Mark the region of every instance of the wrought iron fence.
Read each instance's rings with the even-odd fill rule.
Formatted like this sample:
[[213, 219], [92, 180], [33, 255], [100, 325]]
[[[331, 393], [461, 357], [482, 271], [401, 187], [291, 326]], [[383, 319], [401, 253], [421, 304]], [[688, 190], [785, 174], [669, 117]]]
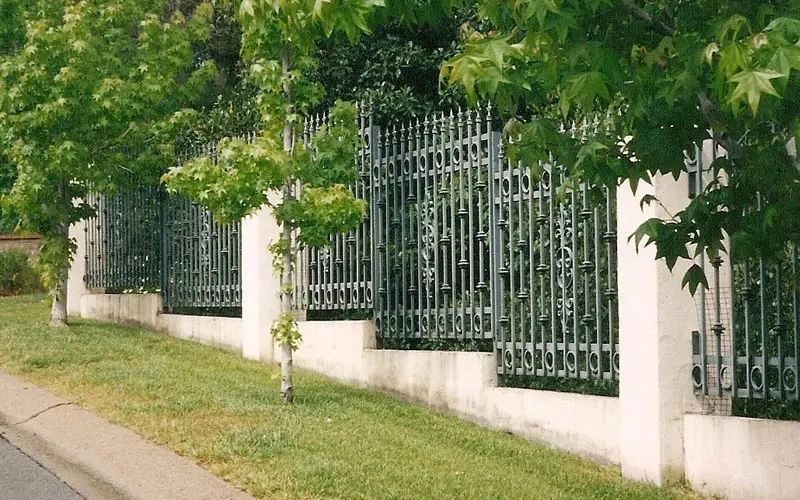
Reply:
[[[373, 268], [370, 223], [372, 213], [368, 213], [365, 219], [357, 229], [349, 233], [332, 236], [328, 246], [321, 248], [302, 248], [298, 255], [295, 277], [294, 309], [321, 315], [332, 312], [352, 312], [365, 313], [373, 309], [373, 291], [372, 282]], [[371, 138], [376, 131], [366, 110], [362, 109], [359, 119], [359, 125], [364, 145], [357, 153], [358, 179], [351, 188], [354, 195], [369, 202], [372, 193], [369, 179], [373, 153]], [[313, 134], [328, 120], [327, 115], [317, 115], [304, 121], [302, 140], [304, 145], [309, 145]], [[303, 186], [297, 186], [299, 193]]]
[[[619, 371], [616, 288], [616, 211], [613, 193], [586, 185], [571, 189], [564, 184], [566, 174], [556, 161], [533, 166], [511, 163], [504, 158], [500, 133], [494, 130], [490, 107], [431, 116], [419, 121], [384, 128], [375, 125], [367, 109], [362, 112], [360, 124], [363, 146], [358, 155], [359, 180], [353, 187], [354, 195], [368, 201], [368, 217], [356, 232], [332, 238], [329, 247], [305, 251], [298, 266], [295, 307], [312, 312], [349, 310], [372, 311], [377, 334], [384, 346], [449, 348], [455, 345], [496, 352], [498, 373], [510, 376], [535, 376], [615, 381]], [[564, 130], [574, 136], [601, 133], [600, 119]], [[306, 123], [304, 140], [326, 120], [317, 116]]]
[[616, 381], [620, 370], [617, 339], [616, 246], [616, 224], [614, 195], [609, 190], [582, 185], [571, 189], [564, 186], [566, 175], [563, 168], [552, 158], [548, 163], [539, 165], [540, 173], [536, 178], [530, 168], [519, 163], [494, 172], [494, 236], [494, 255], [497, 280], [494, 289], [496, 351], [500, 372], [507, 375], [537, 376]]
[[[693, 367], [692, 376], [695, 392], [714, 403], [712, 411], [731, 412], [731, 400], [747, 400], [800, 401], [800, 384], [798, 380], [798, 361], [800, 357], [800, 295], [796, 281], [800, 267], [800, 258], [795, 244], [786, 247], [781, 258], [775, 260], [751, 259], [727, 261], [717, 254], [709, 263], [703, 262], [710, 284], [710, 290], [699, 289], [699, 330], [693, 333]], [[703, 190], [704, 178], [719, 176], [711, 167], [712, 158], [725, 153], [712, 145], [706, 144], [706, 155], [699, 147], [687, 161], [694, 179], [691, 184], [696, 190]], [[751, 209], [761, 211], [768, 205], [768, 201], [759, 194]]]
[[241, 223], [219, 224], [208, 211], [182, 197], [168, 195], [159, 187], [141, 186], [109, 196], [93, 194], [90, 199], [96, 210], [96, 215], [88, 220], [86, 226], [86, 268], [85, 281], [88, 288], [102, 288], [108, 293], [144, 292], [162, 292], [165, 312], [194, 314], [241, 315]]
[[88, 288], [103, 288], [109, 293], [118, 293], [126, 291], [158, 291], [161, 286], [162, 247], [160, 243], [162, 236], [161, 213], [160, 207], [163, 194], [157, 187], [141, 186], [137, 189], [122, 192], [112, 196], [90, 194], [88, 202], [95, 207], [96, 216], [86, 221], [86, 267], [85, 282]]

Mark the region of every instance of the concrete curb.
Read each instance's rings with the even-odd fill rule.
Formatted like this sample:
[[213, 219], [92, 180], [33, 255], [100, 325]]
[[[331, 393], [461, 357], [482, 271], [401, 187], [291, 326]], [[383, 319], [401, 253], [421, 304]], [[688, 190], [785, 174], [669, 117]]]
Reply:
[[148, 441], [128, 430], [112, 424], [66, 400], [0, 371], [0, 431], [8, 440], [39, 461], [72, 487], [88, 498], [116, 499], [171, 500], [253, 500], [251, 496], [226, 483], [194, 463]]

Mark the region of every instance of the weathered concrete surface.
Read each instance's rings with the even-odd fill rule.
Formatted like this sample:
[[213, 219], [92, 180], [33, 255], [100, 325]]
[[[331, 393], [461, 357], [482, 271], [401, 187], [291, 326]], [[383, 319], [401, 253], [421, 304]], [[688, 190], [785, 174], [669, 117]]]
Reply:
[[0, 371], [0, 420], [5, 421], [4, 434], [35, 436], [39, 446], [62, 462], [78, 469], [119, 494], [112, 496], [93, 496], [97, 498], [160, 499], [183, 500], [248, 500], [252, 497], [219, 479], [192, 462], [150, 442], [128, 430], [113, 424], [45, 391]]
[[798, 500], [800, 496], [800, 422], [781, 421], [735, 417], [692, 414], [685, 416], [684, 446], [686, 454], [686, 477], [692, 487], [700, 491], [734, 500]]

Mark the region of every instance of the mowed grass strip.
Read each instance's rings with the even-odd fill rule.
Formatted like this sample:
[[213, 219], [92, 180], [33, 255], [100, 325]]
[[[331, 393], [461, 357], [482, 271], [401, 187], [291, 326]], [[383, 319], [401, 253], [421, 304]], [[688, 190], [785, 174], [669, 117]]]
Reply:
[[491, 431], [387, 396], [345, 386], [303, 371], [296, 372], [296, 403], [290, 407], [279, 403], [277, 367], [242, 359], [238, 354], [130, 327], [73, 319], [70, 329], [52, 329], [46, 326], [48, 310], [41, 295], [0, 299], [0, 367], [72, 401], [151, 440], [197, 462], [215, 474], [259, 498], [382, 499], [676, 499], [699, 498], [683, 488], [659, 489], [623, 480], [617, 468], [599, 465], [504, 433]]

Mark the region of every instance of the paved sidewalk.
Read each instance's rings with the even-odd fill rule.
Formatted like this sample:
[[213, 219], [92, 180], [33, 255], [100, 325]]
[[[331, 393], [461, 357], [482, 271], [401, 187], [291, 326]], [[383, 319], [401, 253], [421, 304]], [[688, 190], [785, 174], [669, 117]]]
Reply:
[[131, 431], [115, 425], [41, 389], [0, 371], [0, 435], [44, 466], [82, 495], [89, 499], [196, 500], [252, 500], [252, 497], [219, 479], [192, 462], [145, 440]]

